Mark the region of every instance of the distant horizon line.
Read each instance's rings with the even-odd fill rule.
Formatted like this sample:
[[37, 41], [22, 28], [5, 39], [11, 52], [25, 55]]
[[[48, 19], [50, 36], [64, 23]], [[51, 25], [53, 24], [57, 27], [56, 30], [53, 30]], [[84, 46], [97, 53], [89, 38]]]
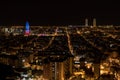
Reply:
[[18, 25], [23, 26], [25, 26], [25, 23], [28, 21], [30, 24], [30, 26], [56, 26], [54, 25], [58, 26], [62, 26], [75, 25], [85, 25], [86, 24], [85, 20], [87, 19], [87, 24], [90, 26], [94, 25], [93, 24], [94, 19], [95, 19], [95, 22], [97, 26], [111, 25], [115, 26], [119, 26], [120, 24], [120, 23], [117, 22], [119, 21], [115, 22], [111, 23], [113, 22], [106, 22], [102, 21], [102, 22], [95, 18], [91, 18], [93, 19], [91, 20], [88, 19], [90, 18], [84, 18], [84, 20], [78, 21], [80, 20], [76, 21], [65, 21], [67, 22], [63, 21], [64, 22], [60, 21], [59, 22], [57, 21], [51, 21], [53, 22], [49, 21], [39, 21], [41, 22], [35, 21], [37, 22], [29, 20], [21, 21], [16, 21], [18, 22], [14, 21], [16, 22], [11, 22], [5, 21], [7, 22], [3, 21], [4, 22], [0, 21], [0, 26], [20, 26]]
[[[57, 24], [59, 25], [29, 25], [32, 26], [86, 26], [84, 25], [75, 24], [77, 25], [70, 24], [68, 25], [61, 25]], [[5, 27], [4, 26], [10, 27], [13, 26], [26, 26], [24, 25], [0, 25], [1, 26]], [[98, 26], [120, 26], [120, 25], [116, 25], [110, 24], [112, 25], [109, 24], [105, 25], [107, 24], [103, 25], [95, 25]], [[92, 25], [87, 25], [90, 26], [94, 26]]]

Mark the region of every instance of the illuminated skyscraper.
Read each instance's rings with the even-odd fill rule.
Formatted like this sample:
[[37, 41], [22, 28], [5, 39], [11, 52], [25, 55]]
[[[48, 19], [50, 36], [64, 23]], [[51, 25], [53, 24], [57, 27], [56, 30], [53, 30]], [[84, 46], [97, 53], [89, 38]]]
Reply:
[[29, 35], [30, 33], [30, 29], [29, 22], [27, 20], [25, 27], [25, 35]]
[[93, 27], [96, 27], [96, 19], [94, 17], [93, 22]]
[[88, 26], [88, 19], [86, 17], [85, 22], [85, 26]]

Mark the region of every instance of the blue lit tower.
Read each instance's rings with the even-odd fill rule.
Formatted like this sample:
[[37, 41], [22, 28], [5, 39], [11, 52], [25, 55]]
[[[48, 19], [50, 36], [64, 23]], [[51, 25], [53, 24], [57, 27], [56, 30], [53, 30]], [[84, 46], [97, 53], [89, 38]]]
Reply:
[[25, 35], [29, 35], [30, 33], [30, 29], [29, 22], [27, 20], [25, 27]]

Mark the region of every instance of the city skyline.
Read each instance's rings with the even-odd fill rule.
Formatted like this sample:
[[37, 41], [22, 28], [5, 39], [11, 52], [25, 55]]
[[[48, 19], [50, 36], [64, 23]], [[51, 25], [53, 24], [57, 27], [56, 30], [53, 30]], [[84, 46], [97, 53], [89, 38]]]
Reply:
[[6, 2], [4, 3], [0, 2], [0, 60], [0, 80], [58, 80], [120, 80], [120, 50], [119, 52], [120, 46], [120, 18], [119, 3], [112, 1], [93, 1], [89, 0], [89, 1], [84, 0], [79, 2], [74, 3], [58, 1], [53, 1], [57, 4], [55, 4], [51, 1], [43, 3], [41, 2], [20, 2], [18, 1], [13, 3], [11, 2]]
[[0, 50], [0, 79], [2, 80], [11, 79], [20, 80], [18, 79], [25, 80], [25, 79], [32, 80], [77, 80], [75, 79], [82, 80], [113, 80], [113, 78], [117, 80], [119, 80], [120, 78], [120, 56], [119, 52], [120, 46], [120, 37], [119, 35], [120, 31], [120, 27], [118, 26], [96, 26], [96, 19], [93, 19], [93, 26], [88, 26], [88, 22], [86, 18], [85, 22], [87, 23], [82, 27], [78, 26], [72, 26], [72, 25], [67, 27], [65, 26], [53, 26], [55, 27], [47, 26], [49, 27], [41, 26], [29, 26], [29, 22], [26, 22], [26, 27], [24, 26], [17, 26], [5, 27], [1, 26], [0, 29], [0, 43], [1, 41]]

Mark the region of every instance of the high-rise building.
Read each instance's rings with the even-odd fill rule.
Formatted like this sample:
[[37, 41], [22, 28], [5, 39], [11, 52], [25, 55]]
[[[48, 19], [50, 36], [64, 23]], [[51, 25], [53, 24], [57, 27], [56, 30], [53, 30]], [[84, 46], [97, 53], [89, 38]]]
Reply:
[[72, 65], [73, 67], [72, 62], [72, 58], [70, 59], [70, 58], [65, 61], [61, 62], [51, 62], [47, 64], [44, 64], [43, 69], [43, 75], [44, 79], [49, 80], [65, 80], [69, 78], [72, 74]]
[[88, 26], [88, 19], [86, 17], [85, 22], [85, 26]]
[[93, 27], [96, 27], [96, 19], [94, 17], [93, 22]]
[[25, 30], [25, 35], [29, 35], [30, 33], [30, 28], [28, 20], [26, 23]]

